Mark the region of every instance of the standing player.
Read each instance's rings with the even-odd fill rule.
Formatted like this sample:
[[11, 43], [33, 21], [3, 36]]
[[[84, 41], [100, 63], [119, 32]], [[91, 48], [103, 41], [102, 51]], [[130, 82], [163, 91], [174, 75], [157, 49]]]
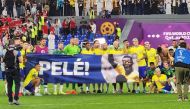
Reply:
[[[113, 44], [113, 48], [109, 50], [109, 54], [119, 55], [123, 54], [123, 49], [119, 48], [119, 41], [114, 41]], [[123, 93], [123, 82], [119, 82], [120, 88], [118, 92], [121, 93]], [[113, 93], [116, 93], [117, 91], [116, 86], [117, 88], [116, 83], [113, 83], [114, 88]]]
[[[86, 42], [85, 47], [85, 49], [82, 49], [81, 54], [94, 54], [94, 53], [91, 48], [91, 46], [89, 42]], [[88, 82], [86, 85], [86, 93], [90, 93], [90, 84]]]
[[156, 67], [158, 64], [158, 56], [156, 51], [153, 47], [152, 49], [151, 46], [149, 42], [147, 40], [144, 44], [145, 46], [145, 50], [147, 58], [147, 63], [149, 68], [150, 66], [150, 62], [153, 62], [155, 65]]
[[[48, 47], [46, 45], [46, 39], [42, 38], [40, 41], [40, 45], [37, 45], [34, 49], [34, 53], [43, 54], [48, 54]], [[51, 94], [48, 92], [48, 84], [45, 80], [44, 87], [44, 94], [49, 95]], [[45, 78], [44, 77], [44, 79], [45, 79]]]
[[[131, 41], [133, 41], [133, 45], [130, 50], [131, 54], [137, 55], [137, 60], [139, 68], [139, 75], [141, 80], [143, 80], [146, 76], [145, 72], [146, 70], [146, 64], [145, 57], [146, 59], [145, 48], [143, 46], [139, 45], [139, 42], [137, 38], [135, 38]], [[144, 81], [143, 83], [143, 93], [144, 93], [146, 92], [145, 87], [146, 87], [146, 83]], [[139, 93], [140, 91], [139, 83], [137, 83], [137, 89], [136, 93]], [[133, 83], [133, 91], [131, 92], [135, 93], [135, 86]]]
[[[94, 43], [93, 47], [93, 51], [95, 55], [101, 55], [101, 53], [100, 44], [98, 40], [95, 40]], [[101, 93], [100, 86], [101, 88], [101, 84], [98, 84], [98, 89], [97, 93]], [[93, 84], [93, 93], [96, 93], [95, 84]]]

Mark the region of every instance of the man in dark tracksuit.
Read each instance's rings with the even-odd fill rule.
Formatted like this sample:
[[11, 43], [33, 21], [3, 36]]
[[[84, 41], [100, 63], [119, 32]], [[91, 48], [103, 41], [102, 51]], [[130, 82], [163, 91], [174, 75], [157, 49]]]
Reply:
[[[15, 50], [14, 45], [14, 41], [12, 40], [10, 40], [8, 49], [7, 49], [3, 58], [3, 60], [5, 64], [5, 70], [6, 78], [8, 86], [7, 85], [8, 93], [9, 102], [10, 106], [12, 104], [19, 105], [18, 99], [19, 101], [19, 96], [20, 82], [21, 81], [20, 76], [19, 64], [22, 60], [21, 57], [21, 53], [19, 51]], [[13, 80], [15, 84], [15, 90], [14, 101], [13, 99], [12, 90], [13, 84]]]
[[[178, 46], [180, 46], [175, 52], [175, 56], [174, 56], [175, 58], [174, 63], [176, 76], [177, 86], [178, 97], [178, 101], [183, 101], [181, 100], [188, 101], [188, 94], [189, 84], [188, 84], [190, 72], [189, 66], [190, 62], [190, 51], [186, 49], [186, 44], [187, 43], [183, 42]], [[182, 96], [182, 85], [184, 85], [184, 89], [184, 93]]]

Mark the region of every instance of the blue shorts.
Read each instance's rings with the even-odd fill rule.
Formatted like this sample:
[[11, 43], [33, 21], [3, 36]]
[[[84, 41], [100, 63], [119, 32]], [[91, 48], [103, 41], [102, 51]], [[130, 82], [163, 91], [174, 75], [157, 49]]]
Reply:
[[5, 71], [2, 71], [2, 78], [4, 82], [6, 80], [6, 76]]
[[26, 87], [25, 85], [25, 89], [31, 92], [32, 94], [34, 92], [35, 88], [32, 83], [31, 81]]
[[139, 72], [139, 77], [142, 78], [146, 78], [146, 68], [148, 67], [145, 66], [140, 67], [138, 68]]
[[163, 89], [163, 90], [170, 91], [171, 91], [171, 89], [172, 87], [167, 83]]
[[24, 69], [20, 69], [20, 72], [21, 78], [25, 78], [25, 67]]

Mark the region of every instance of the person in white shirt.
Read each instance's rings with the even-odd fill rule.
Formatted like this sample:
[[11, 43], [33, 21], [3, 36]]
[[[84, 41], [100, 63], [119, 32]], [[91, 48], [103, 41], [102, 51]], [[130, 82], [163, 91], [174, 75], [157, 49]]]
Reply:
[[55, 36], [53, 32], [51, 31], [48, 37], [48, 50], [50, 54], [53, 54], [53, 52], [55, 48]]
[[92, 41], [93, 41], [94, 37], [96, 33], [96, 25], [94, 21], [91, 21], [90, 24], [91, 32], [89, 40]]
[[85, 16], [89, 15], [90, 13], [90, 0], [86, 0], [86, 5]]
[[171, 14], [171, 7], [172, 1], [170, 0], [165, 0], [165, 4], [166, 8], [165, 11], [166, 9], [166, 14]]
[[99, 16], [101, 11], [102, 11], [103, 7], [103, 4], [105, 0], [98, 0], [96, 1], [97, 3], [97, 16]]
[[109, 11], [110, 12], [112, 12], [113, 8], [113, 1], [111, 0], [105, 0], [105, 9]]
[[190, 0], [187, 0], [187, 3], [188, 11], [190, 14]]
[[75, 0], [75, 15], [78, 16], [79, 16], [79, 5], [77, 0]]

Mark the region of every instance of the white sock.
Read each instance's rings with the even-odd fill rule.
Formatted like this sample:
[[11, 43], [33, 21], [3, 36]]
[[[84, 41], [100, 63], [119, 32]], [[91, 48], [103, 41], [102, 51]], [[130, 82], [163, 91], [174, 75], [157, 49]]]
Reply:
[[89, 91], [89, 86], [86, 86], [86, 91]]
[[35, 87], [35, 93], [38, 93], [39, 91], [39, 87]]
[[175, 93], [177, 90], [177, 89], [174, 83], [174, 82], [171, 81], [170, 83], [172, 87], [172, 88], [174, 91]]
[[41, 89], [39, 85], [38, 88], [39, 94], [41, 90], [39, 89]]
[[44, 93], [47, 93], [48, 91], [47, 87], [49, 86], [45, 85], [44, 86]]
[[54, 93], [58, 92], [57, 91], [57, 84], [54, 84]]
[[7, 85], [7, 83], [5, 83], [5, 93], [8, 94]]
[[23, 88], [24, 90], [23, 86], [23, 82], [20, 82], [20, 88], [19, 92], [22, 93], [23, 93]]
[[59, 91], [60, 92], [64, 91], [63, 90], [63, 85], [60, 84]]
[[140, 90], [140, 87], [137, 87], [137, 90]]

